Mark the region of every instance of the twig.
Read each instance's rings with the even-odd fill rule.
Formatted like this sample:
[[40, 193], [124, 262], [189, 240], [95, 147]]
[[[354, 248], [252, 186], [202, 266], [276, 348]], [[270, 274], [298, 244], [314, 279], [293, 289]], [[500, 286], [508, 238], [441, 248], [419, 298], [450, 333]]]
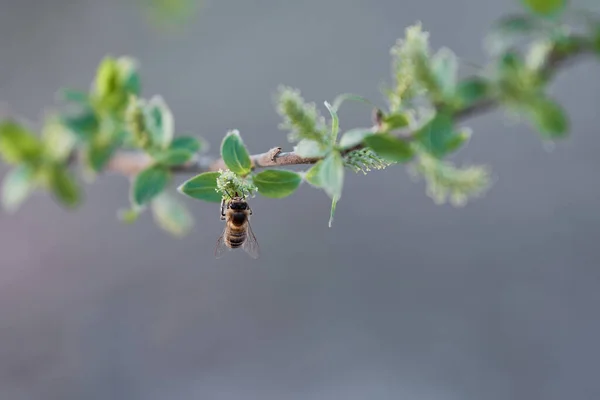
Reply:
[[[556, 49], [548, 55], [546, 64], [540, 72], [546, 79], [550, 79], [562, 68], [594, 52], [587, 38], [574, 37], [574, 42], [578, 45], [567, 52]], [[293, 152], [282, 152], [280, 147], [275, 147], [264, 153], [251, 155], [252, 168], [263, 168], [294, 165], [311, 164], [318, 162], [321, 158], [310, 158], [302, 157]], [[147, 155], [142, 153], [121, 151], [114, 155], [105, 170], [128, 176], [135, 175], [152, 164], [152, 159]], [[199, 156], [198, 158], [182, 166], [175, 167], [171, 170], [176, 173], [185, 173], [194, 174], [211, 171], [216, 171], [227, 168], [222, 159], [214, 159], [204, 156]], [[455, 121], [464, 120], [479, 114], [489, 112], [499, 107], [498, 100], [487, 98], [459, 111], [455, 115]], [[407, 130], [399, 130], [391, 133], [397, 137], [403, 139], [409, 138], [415, 133]], [[345, 151], [345, 153], [364, 148], [364, 144], [360, 144]]]

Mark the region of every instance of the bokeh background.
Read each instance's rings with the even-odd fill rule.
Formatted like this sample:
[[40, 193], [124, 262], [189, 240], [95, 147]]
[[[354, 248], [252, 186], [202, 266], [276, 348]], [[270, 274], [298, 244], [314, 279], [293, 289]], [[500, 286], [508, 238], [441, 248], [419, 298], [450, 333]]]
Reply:
[[[0, 215], [0, 400], [357, 399], [474, 400], [599, 399], [600, 211], [600, 134], [599, 130], [600, 68], [589, 60], [560, 75], [551, 89], [572, 116], [572, 138], [548, 148], [527, 125], [510, 123], [500, 111], [468, 121], [476, 135], [458, 159], [492, 165], [496, 183], [487, 196], [461, 209], [435, 205], [401, 167], [348, 177], [332, 230], [327, 227], [329, 201], [325, 194], [306, 185], [287, 200], [253, 199], [253, 226], [263, 254], [257, 262], [237, 251], [215, 261], [212, 250], [223, 227], [215, 205], [191, 201], [198, 225], [192, 235], [178, 241], [154, 227], [149, 213], [131, 227], [118, 223], [115, 211], [127, 205], [128, 182], [120, 176], [104, 176], [86, 190], [87, 203], [77, 212], [65, 212], [44, 195], [33, 197], [15, 216]], [[287, 143], [272, 102], [279, 83], [299, 87], [306, 98], [319, 104], [344, 92], [360, 93], [382, 104], [379, 88], [390, 76], [389, 48], [409, 24], [421, 19], [435, 47], [447, 45], [469, 62], [484, 62], [483, 35], [493, 20], [519, 7], [516, 1], [440, 0], [310, 0], [284, 2], [273, 0], [204, 0], [197, 18], [176, 30], [156, 29], [135, 2], [111, 0], [0, 0], [0, 100], [3, 108], [32, 120], [39, 119], [60, 86], [87, 88], [100, 59], [107, 53], [133, 55], [141, 61], [145, 95], [162, 94], [175, 112], [177, 131], [205, 136], [215, 151], [227, 129], [238, 128], [253, 153]], [[341, 111], [342, 129], [369, 124], [370, 110], [352, 103]]]

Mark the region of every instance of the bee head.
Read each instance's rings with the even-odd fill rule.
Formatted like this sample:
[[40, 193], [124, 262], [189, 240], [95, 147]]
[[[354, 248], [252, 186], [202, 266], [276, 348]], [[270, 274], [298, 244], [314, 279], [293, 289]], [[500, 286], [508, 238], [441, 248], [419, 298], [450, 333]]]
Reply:
[[229, 208], [233, 210], [246, 210], [248, 209], [248, 205], [246, 201], [240, 198], [234, 198], [229, 204]]

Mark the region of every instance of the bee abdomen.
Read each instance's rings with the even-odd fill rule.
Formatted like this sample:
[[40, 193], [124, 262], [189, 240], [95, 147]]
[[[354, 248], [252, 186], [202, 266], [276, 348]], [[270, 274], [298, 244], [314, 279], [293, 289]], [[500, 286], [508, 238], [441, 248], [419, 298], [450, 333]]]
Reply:
[[246, 232], [243, 230], [229, 230], [226, 240], [229, 247], [234, 248], [240, 247], [244, 242], [246, 239]]

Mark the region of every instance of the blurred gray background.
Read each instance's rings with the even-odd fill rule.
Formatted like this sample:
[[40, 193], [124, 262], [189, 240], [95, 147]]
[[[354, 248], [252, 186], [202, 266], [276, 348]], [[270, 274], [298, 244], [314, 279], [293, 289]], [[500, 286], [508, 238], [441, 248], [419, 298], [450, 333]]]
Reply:
[[[598, 126], [600, 67], [589, 60], [560, 75], [551, 90], [570, 111], [573, 136], [550, 151], [526, 125], [510, 124], [500, 111], [468, 121], [476, 135], [459, 160], [491, 164], [497, 181], [490, 194], [462, 209], [435, 205], [401, 167], [348, 177], [332, 230], [327, 227], [329, 202], [325, 194], [306, 185], [286, 201], [255, 198], [253, 226], [263, 254], [256, 262], [237, 251], [215, 261], [212, 251], [222, 228], [216, 205], [191, 201], [198, 224], [192, 236], [175, 240], [153, 226], [149, 213], [133, 226], [120, 225], [115, 211], [127, 205], [128, 182], [120, 176], [105, 176], [86, 188], [87, 203], [79, 212], [65, 212], [44, 195], [35, 196], [15, 216], [0, 215], [0, 400], [359, 399], [471, 400], [600, 399], [599, 367], [600, 235], [600, 134]], [[148, 24], [136, 3], [113, 0], [0, 0], [0, 101], [7, 110], [37, 120], [60, 86], [88, 88], [98, 62], [106, 53], [133, 55], [141, 61], [145, 95], [162, 94], [175, 112], [177, 132], [203, 135], [216, 150], [226, 129], [238, 128], [253, 153], [287, 143], [271, 99], [279, 83], [299, 87], [306, 98], [319, 104], [344, 92], [360, 93], [382, 104], [379, 86], [390, 78], [389, 48], [409, 24], [421, 19], [435, 47], [447, 45], [468, 61], [484, 63], [483, 34], [494, 19], [518, 8], [517, 1], [437, 0], [307, 0], [292, 2], [269, 0], [206, 0], [195, 21], [168, 35]], [[370, 110], [352, 103], [341, 111], [342, 129], [369, 124]]]

